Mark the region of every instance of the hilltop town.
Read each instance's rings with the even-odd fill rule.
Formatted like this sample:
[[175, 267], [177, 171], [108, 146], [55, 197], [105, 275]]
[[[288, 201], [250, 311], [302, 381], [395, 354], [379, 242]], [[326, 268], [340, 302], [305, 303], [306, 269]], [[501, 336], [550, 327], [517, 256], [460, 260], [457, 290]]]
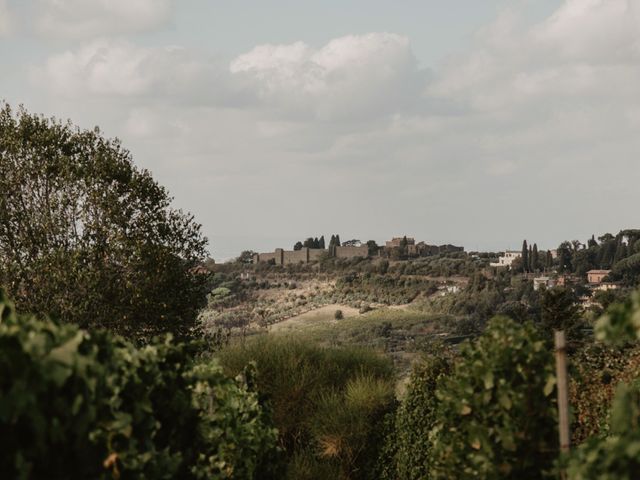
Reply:
[[444, 253], [463, 252], [465, 248], [451, 245], [429, 245], [422, 241], [417, 243], [413, 237], [394, 237], [383, 246], [378, 246], [374, 240], [363, 243], [358, 240], [351, 240], [340, 245], [339, 236], [334, 235], [328, 249], [324, 249], [324, 237], [307, 239], [304, 244], [298, 241], [293, 250], [276, 249], [274, 253], [255, 253], [252, 258], [254, 263], [266, 262], [276, 265], [284, 265], [316, 262], [327, 257], [343, 259], [381, 257], [400, 258], [413, 258]]

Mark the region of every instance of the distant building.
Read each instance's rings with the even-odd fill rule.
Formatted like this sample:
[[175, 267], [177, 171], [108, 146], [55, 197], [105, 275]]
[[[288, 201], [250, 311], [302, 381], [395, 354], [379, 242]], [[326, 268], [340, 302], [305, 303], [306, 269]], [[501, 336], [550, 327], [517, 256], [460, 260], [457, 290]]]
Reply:
[[594, 291], [605, 291], [614, 290], [620, 288], [620, 284], [613, 282], [602, 282], [594, 285], [593, 288]]
[[587, 277], [588, 283], [592, 285], [596, 285], [602, 283], [604, 278], [612, 271], [610, 270], [591, 270], [587, 272]]
[[[429, 245], [422, 241], [417, 244], [413, 237], [406, 237], [407, 245], [407, 254], [410, 256], [426, 256], [459, 252], [464, 252], [464, 247], [455, 246], [450, 244], [442, 245]], [[400, 247], [405, 237], [395, 237], [391, 240], [385, 242], [385, 249], [389, 250]]]
[[394, 237], [391, 241], [386, 241], [385, 245], [385, 249], [400, 248], [404, 238], [406, 238], [407, 244], [407, 255], [416, 255], [418, 252], [418, 246], [417, 246], [414, 237]]
[[555, 286], [556, 284], [556, 280], [550, 277], [546, 276], [541, 276], [533, 279], [533, 287], [535, 291], [539, 290], [541, 286], [545, 285], [545, 288], [551, 288]]
[[498, 262], [494, 262], [490, 263], [490, 266], [495, 267], [508, 267], [510, 268], [512, 264], [516, 259], [521, 257], [522, 253], [519, 251], [505, 251], [504, 255], [499, 257]]
[[[402, 242], [405, 237], [395, 237], [390, 240], [391, 241], [386, 241], [386, 248], [389, 248], [400, 247]], [[415, 239], [411, 237], [406, 237], [407, 243], [407, 245], [415, 245]]]

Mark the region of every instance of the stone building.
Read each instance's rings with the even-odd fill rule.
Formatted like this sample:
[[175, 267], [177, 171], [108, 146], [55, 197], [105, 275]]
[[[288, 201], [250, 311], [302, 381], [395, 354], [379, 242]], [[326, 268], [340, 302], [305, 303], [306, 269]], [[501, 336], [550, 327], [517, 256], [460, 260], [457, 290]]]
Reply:
[[596, 285], [602, 283], [604, 278], [612, 271], [610, 270], [591, 270], [587, 272], [587, 277], [588, 283], [592, 285]]

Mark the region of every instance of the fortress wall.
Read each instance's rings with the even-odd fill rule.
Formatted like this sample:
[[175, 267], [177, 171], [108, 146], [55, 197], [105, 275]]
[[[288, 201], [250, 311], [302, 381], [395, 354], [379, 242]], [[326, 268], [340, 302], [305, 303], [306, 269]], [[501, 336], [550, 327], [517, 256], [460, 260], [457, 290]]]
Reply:
[[335, 258], [341, 258], [368, 257], [368, 246], [365, 244], [359, 247], [344, 247], [340, 246], [335, 248]]
[[[276, 265], [283, 265], [303, 263], [307, 263], [319, 260], [322, 255], [329, 251], [326, 249], [310, 249], [305, 247], [297, 251], [285, 251], [282, 249], [276, 249], [274, 253], [261, 253], [254, 255], [253, 263], [264, 262], [268, 262], [273, 259]], [[360, 247], [335, 247], [335, 257], [340, 258], [368, 257], [368, 248], [366, 244]]]
[[308, 248], [302, 248], [301, 250], [295, 251], [283, 251], [282, 263], [283, 265], [303, 263], [308, 263]]
[[254, 263], [263, 262], [268, 262], [273, 259], [276, 260], [276, 253], [261, 253], [254, 255]]
[[328, 252], [328, 250], [326, 249], [309, 249], [309, 261], [318, 261], [320, 257], [324, 254]]

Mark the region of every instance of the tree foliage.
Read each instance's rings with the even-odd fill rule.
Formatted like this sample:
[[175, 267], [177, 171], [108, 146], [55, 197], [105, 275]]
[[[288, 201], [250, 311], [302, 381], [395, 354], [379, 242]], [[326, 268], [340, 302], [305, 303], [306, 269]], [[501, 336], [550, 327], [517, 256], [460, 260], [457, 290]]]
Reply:
[[504, 317], [497, 317], [491, 321], [485, 332], [477, 341], [464, 347], [453, 374], [443, 380], [436, 393], [438, 400], [435, 426], [431, 433], [433, 466], [430, 478], [442, 479], [541, 478], [551, 469], [557, 453], [556, 413], [554, 391], [555, 382], [552, 354], [531, 324], [519, 325]]
[[0, 109], [0, 285], [5, 287], [21, 309], [74, 322], [83, 327], [109, 327], [122, 333], [149, 336], [157, 332], [172, 331], [179, 335], [185, 334], [195, 319], [198, 308], [204, 301], [206, 278], [193, 270], [205, 257], [206, 242], [192, 216], [171, 208], [171, 199], [165, 189], [157, 184], [148, 172], [135, 167], [129, 154], [117, 140], [104, 139], [98, 130], [84, 131], [71, 125], [33, 115], [20, 108], [15, 114], [7, 104]]
[[188, 479], [265, 478], [278, 466], [271, 461], [278, 458], [275, 446], [277, 435], [251, 386], [255, 381], [254, 367], [249, 367], [235, 380], [226, 377], [217, 362], [195, 363], [193, 348], [186, 344], [175, 344], [168, 338], [138, 349], [122, 338], [104, 331], [87, 332], [69, 324], [60, 325], [33, 317], [16, 315], [11, 304], [0, 297], [0, 470], [5, 478], [184, 478]]

